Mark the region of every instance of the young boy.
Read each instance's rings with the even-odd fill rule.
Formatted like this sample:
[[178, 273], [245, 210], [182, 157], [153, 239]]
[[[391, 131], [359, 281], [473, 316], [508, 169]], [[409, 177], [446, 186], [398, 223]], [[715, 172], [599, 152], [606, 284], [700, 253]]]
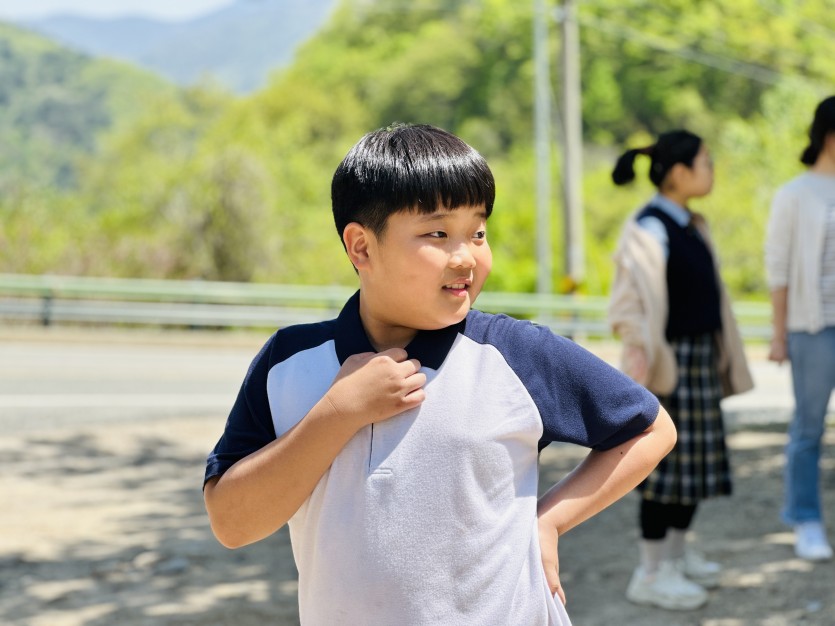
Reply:
[[[582, 348], [532, 323], [470, 310], [492, 266], [485, 228], [495, 196], [493, 176], [481, 155], [454, 135], [434, 127], [399, 125], [369, 133], [353, 147], [333, 175], [332, 198], [336, 226], [361, 286], [334, 321], [283, 328], [271, 337], [252, 363], [218, 444], [208, 458], [203, 492], [213, 531], [223, 545], [236, 548], [265, 538], [288, 522], [299, 578], [300, 620], [305, 625], [361, 624], [520, 625], [568, 624], [558, 577], [557, 536], [595, 514], [636, 486], [674, 445], [675, 429], [653, 395]], [[552, 441], [569, 441], [593, 448], [586, 460], [537, 502], [538, 450]]]

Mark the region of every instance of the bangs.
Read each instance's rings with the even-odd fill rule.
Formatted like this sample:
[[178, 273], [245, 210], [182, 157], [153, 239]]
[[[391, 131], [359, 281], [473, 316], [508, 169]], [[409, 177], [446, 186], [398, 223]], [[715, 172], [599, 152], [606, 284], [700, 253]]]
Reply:
[[379, 191], [376, 204], [389, 206], [391, 211], [413, 210], [422, 213], [431, 213], [443, 208], [452, 209], [464, 206], [484, 206], [488, 217], [492, 211], [495, 197], [495, 188], [492, 175], [480, 155], [473, 150], [474, 154], [452, 155], [434, 155], [429, 159], [394, 161], [377, 173]]

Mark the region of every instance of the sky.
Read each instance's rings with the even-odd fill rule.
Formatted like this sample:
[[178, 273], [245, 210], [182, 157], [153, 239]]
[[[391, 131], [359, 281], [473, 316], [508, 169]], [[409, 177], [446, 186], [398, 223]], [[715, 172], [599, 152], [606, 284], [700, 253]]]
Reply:
[[63, 13], [102, 18], [121, 17], [127, 15], [140, 16], [173, 21], [189, 18], [208, 13], [224, 6], [231, 4], [234, 0], [0, 0], [0, 20], [19, 21]]

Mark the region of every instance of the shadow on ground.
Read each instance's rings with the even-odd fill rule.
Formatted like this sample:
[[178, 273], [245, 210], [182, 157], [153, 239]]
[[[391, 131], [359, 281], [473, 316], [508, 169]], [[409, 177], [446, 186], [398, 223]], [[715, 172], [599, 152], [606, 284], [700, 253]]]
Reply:
[[31, 497], [51, 496], [55, 506], [34, 516], [48, 515], [48, 520], [33, 520], [35, 534], [48, 536], [44, 543], [24, 539], [22, 549], [6, 551], [0, 556], [0, 623], [38, 625], [84, 624], [88, 626], [184, 624], [292, 624], [298, 622], [296, 606], [296, 576], [286, 530], [257, 545], [234, 551], [225, 550], [214, 540], [209, 529], [200, 494], [204, 453], [186, 453], [169, 438], [140, 436], [117, 446], [91, 432], [61, 437], [29, 437], [14, 451], [5, 452], [7, 478], [33, 487]]
[[[721, 562], [725, 568], [721, 588], [711, 592], [709, 604], [697, 611], [677, 612], [634, 606], [625, 600], [624, 592], [638, 557], [638, 496], [631, 494], [598, 516], [564, 536], [560, 545], [562, 581], [568, 595], [568, 608], [575, 626], [609, 626], [613, 625], [658, 626], [698, 625], [706, 626], [797, 625], [832, 626], [835, 622], [835, 568], [832, 563], [814, 565], [793, 557], [791, 532], [779, 520], [782, 491], [783, 448], [785, 441], [785, 424], [764, 424], [736, 430], [729, 435], [735, 481], [734, 496], [705, 502], [698, 511], [693, 530], [696, 545], [708, 558]], [[559, 479], [586, 452], [575, 448], [549, 450], [543, 454], [542, 486]], [[835, 507], [835, 476], [833, 459], [825, 460], [823, 489], [830, 520]]]
[[[220, 547], [210, 534], [200, 492], [205, 454], [219, 428], [217, 421], [193, 419], [157, 424], [153, 429], [112, 425], [63, 433], [2, 435], [0, 449], [5, 461], [1, 485], [13, 504], [0, 515], [0, 526], [7, 535], [0, 548], [0, 623], [39, 626], [235, 625], [297, 624], [296, 575], [286, 529], [261, 543], [233, 552]], [[830, 625], [835, 623], [835, 567], [831, 564], [810, 565], [793, 557], [790, 533], [778, 522], [781, 490], [783, 426], [758, 426], [731, 434], [736, 493], [733, 497], [704, 504], [694, 525], [699, 546], [708, 557], [725, 563], [724, 581], [705, 608], [685, 614], [632, 606], [622, 596], [637, 557], [637, 498], [632, 494], [592, 520], [567, 534], [561, 541], [562, 576], [575, 626], [632, 625], [641, 626], [782, 624]], [[573, 468], [586, 451], [570, 446], [552, 446], [543, 453], [541, 481], [543, 490]], [[833, 460], [826, 458], [824, 491], [830, 519], [835, 505]]]

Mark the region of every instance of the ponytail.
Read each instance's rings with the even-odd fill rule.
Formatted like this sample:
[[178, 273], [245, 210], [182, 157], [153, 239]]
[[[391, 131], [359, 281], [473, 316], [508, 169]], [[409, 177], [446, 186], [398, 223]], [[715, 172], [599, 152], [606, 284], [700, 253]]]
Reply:
[[649, 180], [659, 189], [670, 170], [680, 162], [690, 169], [702, 143], [702, 139], [696, 135], [686, 130], [675, 130], [661, 134], [655, 144], [643, 148], [628, 150], [619, 158], [612, 173], [612, 180], [617, 185], [624, 185], [635, 179], [634, 163], [635, 157], [639, 154], [651, 156], [651, 163], [649, 171]]
[[635, 179], [634, 160], [638, 154], [651, 155], [654, 146], [649, 146], [644, 148], [628, 150], [619, 157], [611, 174], [614, 184], [619, 186], [624, 185]]
[[827, 136], [831, 133], [835, 132], [835, 96], [830, 96], [819, 103], [816, 108], [814, 118], [808, 134], [809, 138], [809, 144], [804, 150], [801, 155], [800, 160], [804, 165], [811, 166], [816, 163], [825, 144]]
[[801, 163], [807, 166], [811, 166], [815, 164], [820, 154], [821, 148], [820, 146], [816, 146], [811, 142], [803, 151], [800, 158]]

